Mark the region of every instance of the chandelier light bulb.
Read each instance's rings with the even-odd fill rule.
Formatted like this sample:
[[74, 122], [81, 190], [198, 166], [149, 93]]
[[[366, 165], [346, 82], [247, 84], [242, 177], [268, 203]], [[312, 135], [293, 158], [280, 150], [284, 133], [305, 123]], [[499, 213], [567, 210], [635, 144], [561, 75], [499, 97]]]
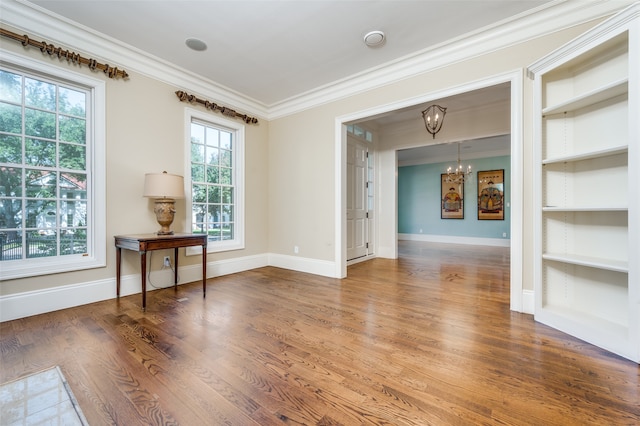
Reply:
[[435, 140], [435, 134], [441, 130], [444, 119], [446, 112], [446, 108], [442, 107], [438, 105], [432, 105], [425, 109], [422, 114], [426, 129], [433, 137]]

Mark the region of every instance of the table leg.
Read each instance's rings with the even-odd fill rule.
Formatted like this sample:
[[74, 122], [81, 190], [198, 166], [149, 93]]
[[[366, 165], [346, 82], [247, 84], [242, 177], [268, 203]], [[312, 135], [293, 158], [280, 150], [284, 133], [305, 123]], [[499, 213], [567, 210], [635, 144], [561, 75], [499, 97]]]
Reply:
[[140, 253], [141, 265], [141, 272], [142, 294], [142, 307], [143, 311], [146, 311], [146, 255], [146, 251], [141, 251]]
[[206, 245], [203, 245], [202, 250], [202, 269], [203, 289], [203, 298], [206, 298], [206, 278], [207, 280], [206, 271], [207, 252], [207, 248]]
[[174, 286], [177, 291], [178, 273], [178, 248], [177, 246], [174, 250], [174, 267], [175, 265], [174, 272]]
[[120, 293], [121, 281], [120, 276], [121, 278], [121, 248], [117, 246], [116, 251], [116, 275], [117, 273], [116, 282], [116, 288], [117, 296], [119, 299]]

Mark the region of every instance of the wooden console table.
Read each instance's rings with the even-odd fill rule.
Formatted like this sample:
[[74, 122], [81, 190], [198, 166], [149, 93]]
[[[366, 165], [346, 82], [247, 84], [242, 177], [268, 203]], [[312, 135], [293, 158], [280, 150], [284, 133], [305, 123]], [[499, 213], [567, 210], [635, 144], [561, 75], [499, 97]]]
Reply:
[[134, 235], [123, 235], [115, 236], [117, 281], [117, 298], [120, 294], [121, 258], [121, 250], [124, 249], [139, 252], [140, 257], [142, 288], [142, 308], [146, 311], [146, 255], [147, 251], [174, 248], [174, 261], [175, 265], [174, 274], [174, 286], [177, 290], [178, 272], [178, 248], [183, 247], [198, 246], [202, 246], [202, 271], [203, 297], [206, 297], [206, 286], [207, 234], [178, 234], [168, 235], [146, 234], [136, 234]]

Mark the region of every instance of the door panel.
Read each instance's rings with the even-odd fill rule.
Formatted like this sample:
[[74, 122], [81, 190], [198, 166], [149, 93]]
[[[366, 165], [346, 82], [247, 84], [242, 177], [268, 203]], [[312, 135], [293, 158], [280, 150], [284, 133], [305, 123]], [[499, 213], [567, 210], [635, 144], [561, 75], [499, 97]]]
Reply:
[[365, 144], [354, 140], [349, 140], [347, 146], [347, 260], [350, 260], [368, 255], [368, 242], [369, 226], [367, 201], [367, 176], [368, 170], [367, 153], [368, 149]]

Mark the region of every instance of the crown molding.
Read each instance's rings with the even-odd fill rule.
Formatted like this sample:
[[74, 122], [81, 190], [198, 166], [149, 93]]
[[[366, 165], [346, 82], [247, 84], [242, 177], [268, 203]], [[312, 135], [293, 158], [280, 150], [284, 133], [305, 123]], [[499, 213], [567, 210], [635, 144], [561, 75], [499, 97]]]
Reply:
[[[79, 23], [55, 14], [25, 0], [3, 0], [0, 4], [0, 23], [15, 28], [18, 32], [25, 31], [33, 39], [42, 38], [50, 42], [58, 43], [69, 49], [91, 54], [126, 70], [131, 74], [132, 71], [171, 85], [177, 89], [215, 99], [217, 103], [225, 103], [231, 105], [240, 112], [264, 117], [268, 116], [268, 109], [264, 104], [256, 100], [155, 56], [103, 34]], [[46, 29], [46, 34], [42, 34], [38, 29]]]
[[607, 34], [615, 35], [626, 29], [628, 23], [637, 18], [640, 14], [640, 2], [636, 2], [608, 20], [595, 26], [578, 37], [573, 41], [562, 46], [555, 50], [545, 57], [531, 64], [527, 69], [527, 74], [529, 78], [533, 79], [536, 74], [547, 71], [560, 61], [564, 61], [584, 52], [590, 48], [592, 44]]

